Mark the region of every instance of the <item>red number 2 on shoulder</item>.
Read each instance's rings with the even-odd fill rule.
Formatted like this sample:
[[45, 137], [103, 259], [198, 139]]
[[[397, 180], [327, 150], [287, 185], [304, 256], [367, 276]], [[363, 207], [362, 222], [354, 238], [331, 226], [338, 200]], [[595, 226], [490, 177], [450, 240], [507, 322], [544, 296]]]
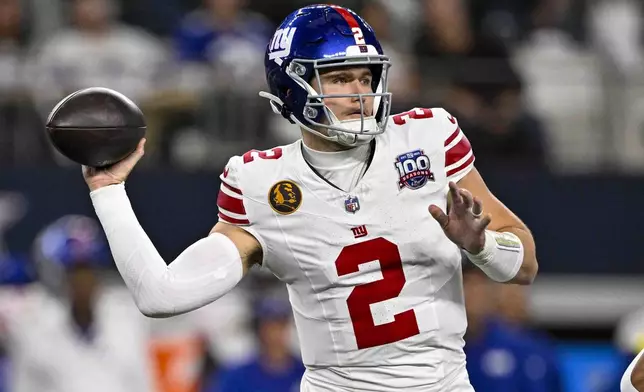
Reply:
[[395, 115], [393, 117], [394, 123], [397, 125], [405, 125], [408, 119], [419, 119], [432, 118], [433, 116], [431, 109], [419, 108], [412, 109], [413, 110]]
[[415, 313], [412, 309], [396, 314], [393, 321], [385, 324], [375, 325], [370, 306], [372, 304], [395, 298], [399, 296], [406, 282], [403, 270], [401, 257], [397, 245], [381, 237], [344, 247], [335, 263], [338, 276], [348, 275], [359, 271], [359, 265], [375, 260], [379, 260], [383, 279], [356, 286], [346, 300], [357, 343], [358, 348], [362, 349], [392, 343], [419, 334], [419, 329]]
[[270, 150], [262, 151], [257, 150], [253, 150], [246, 152], [243, 156], [243, 164], [249, 163], [253, 161], [257, 158], [264, 159], [279, 159], [282, 155], [282, 149], [278, 147]]

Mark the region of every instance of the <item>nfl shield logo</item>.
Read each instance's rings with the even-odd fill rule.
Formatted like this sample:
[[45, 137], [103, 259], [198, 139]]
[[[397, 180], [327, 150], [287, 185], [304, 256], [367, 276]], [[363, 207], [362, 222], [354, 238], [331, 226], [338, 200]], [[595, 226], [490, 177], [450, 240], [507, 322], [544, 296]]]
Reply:
[[345, 201], [345, 208], [347, 212], [356, 214], [355, 213], [360, 209], [359, 199], [357, 197], [349, 196]]

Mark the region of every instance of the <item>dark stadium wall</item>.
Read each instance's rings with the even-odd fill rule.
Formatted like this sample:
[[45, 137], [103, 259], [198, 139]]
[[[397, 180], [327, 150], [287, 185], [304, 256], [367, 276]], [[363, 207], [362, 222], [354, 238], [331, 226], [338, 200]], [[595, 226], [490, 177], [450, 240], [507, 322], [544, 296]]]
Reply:
[[[531, 174], [494, 171], [484, 176], [491, 190], [524, 220], [533, 231], [537, 243], [541, 274], [644, 274], [644, 266], [640, 255], [642, 232], [640, 222], [644, 221], [644, 209], [639, 207], [644, 190], [644, 178], [583, 176], [579, 177], [558, 177], [546, 174]], [[207, 234], [217, 220], [216, 200], [219, 188], [218, 172], [191, 173], [142, 170], [134, 173], [127, 184], [128, 193], [141, 223], [164, 257], [171, 260], [196, 239]], [[5, 235], [11, 251], [26, 252], [36, 232], [47, 223], [64, 214], [74, 213], [93, 214], [88, 192], [78, 169], [56, 170], [5, 170], [0, 173], [0, 190], [23, 192], [29, 203], [28, 212], [24, 219]]]

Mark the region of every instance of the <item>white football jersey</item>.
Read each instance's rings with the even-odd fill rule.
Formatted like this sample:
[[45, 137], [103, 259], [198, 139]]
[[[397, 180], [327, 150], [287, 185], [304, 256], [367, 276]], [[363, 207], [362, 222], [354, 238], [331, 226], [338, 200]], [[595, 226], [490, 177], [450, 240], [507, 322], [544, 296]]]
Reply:
[[446, 236], [427, 210], [432, 203], [446, 209], [449, 181], [458, 181], [473, 168], [474, 157], [470, 145], [454, 118], [443, 109], [418, 109], [392, 116], [384, 133], [375, 137], [370, 166], [355, 188], [349, 192], [342, 191], [319, 176], [304, 160], [301, 141], [266, 151], [253, 151], [231, 158], [221, 177], [222, 184], [218, 200], [220, 221], [240, 226], [255, 236], [263, 248], [263, 265], [287, 285], [304, 362], [308, 370], [303, 381], [303, 391], [397, 391], [405, 387], [410, 391], [443, 391], [465, 372], [464, 335], [466, 327], [461, 268], [461, 251]]

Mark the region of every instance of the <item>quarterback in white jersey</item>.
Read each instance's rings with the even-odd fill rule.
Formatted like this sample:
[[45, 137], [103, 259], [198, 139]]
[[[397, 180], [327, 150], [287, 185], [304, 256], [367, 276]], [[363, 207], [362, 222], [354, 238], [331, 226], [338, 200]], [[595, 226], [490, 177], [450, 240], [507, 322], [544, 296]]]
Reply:
[[369, 25], [354, 12], [336, 5], [315, 5], [298, 9], [284, 20], [267, 46], [265, 65], [270, 93], [260, 93], [269, 100], [274, 111], [302, 129], [301, 141], [266, 151], [253, 151], [230, 159], [220, 179], [219, 220], [208, 237], [198, 240], [167, 266], [137, 221], [124, 188], [125, 179], [143, 154], [144, 140], [130, 157], [105, 170], [83, 168], [94, 207], [106, 232], [116, 262], [141, 311], [156, 318], [191, 311], [219, 298], [231, 289], [254, 264], [263, 265], [288, 286], [306, 370], [301, 391], [451, 391], [472, 391], [465, 368], [463, 349], [466, 325], [461, 272], [462, 254], [496, 281], [531, 284], [537, 272], [534, 241], [527, 227], [490, 192], [474, 167], [474, 152], [456, 119], [442, 109], [416, 109], [392, 116], [389, 112], [391, 96], [386, 87], [389, 62]]
[[[355, 187], [346, 192], [328, 182], [307, 162], [302, 141], [261, 153], [251, 153], [231, 159], [223, 174], [219, 200], [220, 222], [242, 226], [262, 244], [264, 266], [287, 284], [293, 309], [304, 362], [309, 369], [305, 379], [323, 390], [336, 391], [350, 386], [352, 390], [387, 390], [381, 387], [410, 388], [437, 385], [446, 375], [456, 375], [465, 365], [462, 339], [466, 326], [462, 285], [460, 249], [444, 235], [440, 225], [428, 215], [427, 207], [432, 204], [446, 208], [448, 181], [459, 181], [472, 170], [474, 158], [469, 143], [454, 119], [443, 109], [415, 109], [409, 113], [393, 116], [385, 132], [375, 137], [371, 143], [357, 148], [365, 150], [369, 167]], [[353, 379], [354, 383], [346, 385], [346, 379]]]

